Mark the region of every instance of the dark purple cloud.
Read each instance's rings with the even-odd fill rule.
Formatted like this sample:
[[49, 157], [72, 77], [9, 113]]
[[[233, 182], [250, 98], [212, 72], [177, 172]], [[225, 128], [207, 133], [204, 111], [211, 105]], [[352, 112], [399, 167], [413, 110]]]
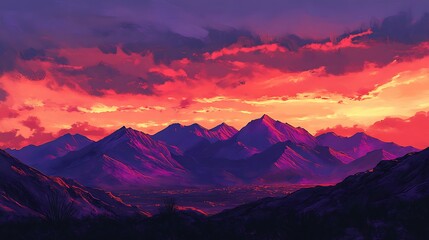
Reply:
[[5, 89], [0, 88], [0, 101], [5, 101], [7, 98], [9, 94], [4, 90]]
[[[417, 0], [402, 1], [396, 0], [364, 0], [356, 1], [332, 0], [328, 1], [310, 0], [250, 0], [246, 1], [172, 0], [159, 1], [151, 0], [120, 0], [68, 1], [63, 0], [19, 1], [5, 0], [0, 2], [0, 27], [2, 31], [0, 38], [0, 74], [11, 71], [17, 71], [32, 81], [43, 80], [51, 71], [57, 84], [82, 89], [90, 94], [99, 96], [110, 90], [120, 93], [127, 93], [151, 95], [156, 94], [156, 86], [174, 80], [159, 73], [145, 72], [139, 75], [129, 73], [118, 67], [103, 63], [87, 66], [69, 67], [70, 61], [60, 53], [60, 49], [97, 48], [103, 54], [112, 56], [121, 51], [127, 54], [151, 55], [156, 65], [171, 65], [174, 61], [185, 58], [200, 66], [187, 66], [187, 77], [191, 80], [203, 70], [209, 78], [218, 78], [215, 83], [220, 87], [241, 87], [252, 73], [252, 69], [235, 69], [229, 61], [253, 62], [284, 71], [304, 71], [324, 67], [327, 73], [337, 75], [361, 70], [368, 61], [381, 67], [394, 60], [426, 56], [426, 52], [419, 53], [403, 45], [415, 44], [429, 40], [429, 7], [429, 1]], [[207, 62], [204, 55], [232, 45], [252, 47], [263, 43], [277, 43], [293, 53], [262, 54], [258, 52], [236, 54]], [[373, 34], [353, 40], [370, 45], [365, 49], [347, 48], [329, 52], [306, 50], [302, 46], [313, 43], [339, 42], [350, 34], [365, 30], [370, 27], [374, 30]], [[220, 79], [230, 73], [238, 78], [234, 81]], [[34, 63], [45, 62], [53, 65], [50, 70]], [[395, 45], [371, 45], [371, 41], [386, 43]], [[7, 96], [0, 91], [0, 100]], [[187, 81], [183, 76], [180, 81]]]
[[399, 14], [387, 17], [381, 22], [374, 22], [371, 26], [374, 32], [371, 36], [372, 39], [380, 40], [390, 42], [397, 42], [409, 44], [414, 44], [422, 42], [429, 40], [429, 13], [425, 13], [422, 17], [418, 19], [414, 19], [410, 13], [404, 12], [399, 13]]
[[190, 107], [193, 102], [192, 98], [184, 98], [180, 101], [179, 106], [178, 108], [185, 109], [189, 107]]
[[89, 94], [99, 96], [104, 95], [104, 91], [109, 90], [113, 90], [117, 93], [129, 93], [149, 95], [155, 94], [153, 88], [153, 84], [160, 82], [162, 83], [161, 76], [157, 75], [155, 77], [155, 81], [153, 82], [142, 77], [125, 74], [114, 67], [101, 62], [99, 64], [78, 69], [60, 68], [59, 70], [62, 74], [73, 78], [65, 78], [57, 81], [72, 88], [79, 87], [88, 92]]

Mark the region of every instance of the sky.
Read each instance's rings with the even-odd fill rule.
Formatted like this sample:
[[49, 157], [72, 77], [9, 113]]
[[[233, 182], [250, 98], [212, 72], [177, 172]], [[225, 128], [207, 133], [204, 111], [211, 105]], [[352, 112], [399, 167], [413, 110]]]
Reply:
[[303, 127], [314, 135], [332, 131], [345, 136], [363, 131], [382, 140], [423, 148], [429, 146], [429, 12], [429, 2], [416, 0], [326, 0], [267, 0], [263, 1], [199, 0], [142, 0], [94, 0], [90, 1], [40, 0], [2, 0], [0, 4], [0, 125], [0, 147], [20, 148], [29, 144], [42, 144], [66, 133], [80, 133], [96, 141], [124, 125], [152, 134], [175, 122], [187, 125], [194, 123], [210, 128], [224, 122], [239, 129], [251, 120], [266, 114], [280, 121]]

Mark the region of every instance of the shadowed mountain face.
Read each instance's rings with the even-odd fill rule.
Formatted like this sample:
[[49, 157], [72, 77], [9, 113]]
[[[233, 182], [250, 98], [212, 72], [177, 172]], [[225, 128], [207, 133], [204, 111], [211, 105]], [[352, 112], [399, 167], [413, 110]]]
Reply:
[[114, 216], [119, 215], [133, 215], [139, 213], [138, 209], [130, 207], [122, 202], [118, 197], [100, 190], [84, 187], [76, 182], [57, 177], [49, 177], [30, 167], [24, 164], [4, 151], [0, 150], [0, 221], [29, 217], [49, 217], [53, 214], [52, 211], [58, 210], [61, 204], [68, 205], [71, 210], [68, 217], [84, 217], [102, 215]]
[[[373, 236], [368, 239], [374, 239], [375, 235], [382, 239], [425, 239], [429, 231], [421, 231], [427, 228], [427, 218], [429, 211], [429, 206], [427, 202], [429, 198], [429, 149], [393, 160], [380, 162], [373, 170], [353, 175], [334, 186], [328, 187], [318, 187], [300, 190], [284, 198], [268, 198], [225, 211], [213, 217], [214, 221], [218, 223], [217, 228], [231, 233], [235, 232], [236, 236], [248, 239], [257, 239], [265, 234], [281, 236], [288, 236], [294, 239], [304, 239], [318, 236], [319, 239], [355, 239]], [[306, 228], [308, 232], [301, 231]]]
[[317, 140], [319, 144], [324, 146], [328, 146], [339, 151], [344, 153], [350, 156], [354, 159], [362, 157], [368, 153], [372, 151], [382, 149], [393, 157], [389, 159], [400, 157], [410, 152], [418, 151], [418, 149], [409, 146], [407, 147], [403, 147], [393, 143], [384, 142], [380, 140], [373, 137], [369, 136], [364, 133], [357, 133], [350, 137], [345, 137], [339, 136], [334, 133], [330, 132], [318, 136]]
[[176, 123], [169, 126], [163, 130], [153, 135], [154, 139], [164, 142], [167, 144], [178, 147], [182, 151], [186, 151], [200, 143], [206, 141], [213, 143], [222, 140], [226, 140], [233, 136], [237, 131], [236, 129], [224, 123], [221, 124], [209, 130], [197, 124], [193, 124], [189, 126], [184, 126], [180, 124]]
[[54, 140], [38, 146], [30, 145], [18, 150], [6, 149], [6, 152], [19, 159], [23, 162], [30, 166], [34, 167], [38, 169], [43, 169], [50, 164], [49, 161], [56, 158], [61, 157], [72, 151], [76, 151], [81, 149], [86, 146], [92, 143], [93, 141], [79, 134], [71, 135], [73, 134], [66, 134]]
[[153, 139], [148, 135], [138, 131], [128, 128], [123, 127], [101, 140], [91, 144], [79, 151], [73, 152], [55, 160], [49, 168], [45, 170], [48, 174], [67, 177], [78, 181], [85, 185], [102, 187], [107, 189], [118, 188], [131, 188], [136, 186], [174, 184], [180, 184], [187, 180], [187, 175], [186, 171], [177, 161], [173, 159], [166, 145]]
[[187, 152], [187, 159], [181, 161], [186, 166], [193, 172], [197, 174], [200, 181], [207, 182], [213, 182], [217, 184], [245, 183], [259, 184], [288, 182], [289, 183], [306, 183], [314, 181], [331, 181], [331, 175], [335, 169], [345, 166], [335, 155], [337, 155], [335, 151], [327, 147], [319, 146], [310, 146], [302, 144], [296, 144], [290, 141], [277, 143], [260, 153], [256, 153], [251, 156], [246, 158], [233, 160], [220, 156], [216, 150], [224, 144], [229, 144], [233, 141], [227, 141], [223, 142], [218, 142], [205, 148], [200, 146], [192, 152]]

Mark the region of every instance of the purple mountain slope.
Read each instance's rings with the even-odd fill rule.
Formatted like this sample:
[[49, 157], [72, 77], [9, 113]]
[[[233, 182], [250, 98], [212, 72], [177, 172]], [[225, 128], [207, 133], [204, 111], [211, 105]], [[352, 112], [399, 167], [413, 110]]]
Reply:
[[19, 159], [26, 164], [30, 166], [34, 167], [38, 169], [44, 169], [50, 160], [63, 156], [72, 151], [78, 150], [92, 143], [93, 141], [79, 134], [72, 135], [70, 134], [66, 134], [54, 140], [38, 146], [30, 145], [18, 150], [6, 149], [7, 152], [13, 156]]
[[334, 133], [330, 132], [318, 136], [317, 140], [319, 144], [324, 146], [328, 146], [336, 150], [347, 154], [355, 159], [362, 157], [368, 153], [372, 151], [381, 149], [390, 154], [392, 158], [396, 158], [404, 155], [410, 152], [418, 151], [418, 149], [410, 146], [406, 147], [400, 146], [394, 143], [388, 142], [384, 142], [380, 140], [370, 136], [364, 133], [357, 133], [350, 137], [345, 137], [339, 136]]
[[373, 169], [378, 163], [384, 160], [391, 160], [397, 158], [386, 151], [381, 149], [372, 151], [368, 153], [364, 156], [354, 160], [346, 164], [342, 154], [331, 148], [323, 146], [310, 147], [306, 145], [298, 144], [293, 144], [289, 141], [281, 151], [281, 155], [268, 155], [275, 152], [273, 147], [266, 150], [269, 154], [266, 153], [262, 161], [269, 159], [276, 159], [271, 168], [265, 176], [258, 177], [266, 181], [285, 182], [316, 183], [329, 183], [341, 181], [346, 177], [357, 173]]
[[373, 169], [380, 161], [385, 160], [391, 160], [396, 158], [398, 158], [386, 151], [381, 149], [379, 149], [367, 153], [367, 154], [353, 161], [341, 168], [339, 170], [335, 175], [340, 180], [349, 175]]
[[228, 139], [234, 135], [237, 131], [236, 129], [224, 123], [221, 124], [212, 129], [209, 130], [197, 124], [193, 124], [188, 126], [184, 126], [180, 124], [176, 123], [171, 125], [152, 136], [154, 140], [155, 139], [166, 143], [166, 144], [178, 147], [182, 152], [186, 151], [200, 143], [204, 141], [215, 142]]
[[[242, 159], [231, 159], [217, 155], [218, 151], [217, 147], [223, 148], [222, 144], [230, 144], [231, 140], [226, 141], [222, 141], [206, 146], [202, 146], [186, 153], [189, 159], [182, 161], [188, 168], [200, 177], [197, 178], [207, 183], [211, 181], [217, 184], [224, 184], [243, 183], [261, 183], [274, 182], [305, 183], [317, 181], [324, 181], [331, 176], [332, 172], [345, 164], [335, 155], [343, 155], [327, 147], [319, 146], [310, 146], [303, 144], [296, 144], [290, 141], [276, 143], [264, 151]], [[226, 175], [228, 179], [223, 179]]]
[[238, 142], [240, 142], [249, 147], [255, 148], [261, 151], [266, 149], [276, 143], [281, 142], [290, 141], [294, 143], [301, 144], [305, 144], [311, 146], [316, 146], [316, 139], [309, 133], [305, 129], [301, 128], [296, 128], [286, 123], [282, 123], [271, 118], [267, 115], [263, 115], [261, 118], [253, 120], [240, 130], [233, 138]]
[[180, 184], [186, 180], [187, 172], [178, 162], [173, 159], [166, 145], [153, 139], [147, 134], [128, 128], [123, 127], [110, 135], [78, 151], [72, 152], [62, 157], [55, 160], [53, 165], [45, 171], [49, 174], [66, 177], [74, 179], [88, 186], [93, 186], [102, 187], [106, 189], [129, 188], [137, 186], [172, 184]]
[[233, 138], [226, 140], [222, 141], [218, 141], [214, 143], [202, 142], [185, 152], [186, 155], [190, 155], [199, 158], [220, 158], [234, 160], [244, 159], [249, 157], [255, 154], [260, 152], [257, 148], [249, 147], [240, 142], [238, 142]]
[[[349, 221], [342, 226], [340, 222], [350, 220], [357, 221], [361, 220], [372, 228], [376, 229], [377, 234], [392, 232], [392, 229], [397, 229], [393, 236], [400, 234], [404, 229], [402, 224], [409, 224], [413, 221], [411, 227], [415, 224], [420, 224], [422, 218], [415, 219], [415, 215], [419, 214], [423, 217], [427, 212], [427, 200], [429, 196], [429, 149], [420, 152], [408, 154], [401, 158], [393, 160], [380, 162], [373, 170], [353, 175], [334, 186], [303, 189], [282, 198], [267, 198], [222, 212], [212, 218], [228, 229], [233, 229], [244, 224], [251, 226], [257, 226], [251, 223], [261, 223], [265, 224], [264, 232], [276, 232], [281, 233], [284, 228], [286, 222], [290, 224], [299, 221], [306, 221], [310, 224], [318, 223], [323, 225], [322, 229], [338, 230], [342, 228], [347, 228], [344, 234], [353, 239], [363, 238], [358, 227]], [[258, 236], [257, 230], [252, 227], [252, 236]], [[396, 227], [392, 228], [382, 227], [391, 225]], [[420, 210], [425, 212], [415, 212]]]
[[288, 142], [285, 146], [281, 154], [273, 164], [272, 168], [268, 174], [264, 178], [270, 181], [281, 182], [285, 182], [286, 178], [291, 183], [291, 176], [295, 177], [297, 182], [303, 183], [310, 182], [320, 182], [331, 176], [334, 169], [343, 165], [342, 161], [336, 158], [332, 153], [333, 151], [327, 147], [310, 147], [307, 145], [299, 144], [295, 144]]
[[132, 207], [123, 203], [118, 197], [100, 190], [85, 187], [74, 181], [56, 177], [49, 177], [30, 167], [24, 164], [4, 151], [0, 150], [0, 221], [5, 221], [27, 217], [45, 217], [52, 203], [53, 198], [70, 205], [76, 210], [75, 217], [87, 217], [101, 215], [108, 215], [112, 216], [119, 215], [131, 215], [139, 213], [138, 209]]
[[[323, 181], [329, 177], [335, 169], [344, 165], [341, 160], [337, 159], [332, 153], [333, 151], [327, 147], [318, 146], [314, 147], [303, 144], [297, 144], [290, 141], [277, 143], [263, 152], [238, 162], [243, 165], [233, 171], [237, 176], [244, 177], [254, 183], [280, 182], [299, 183], [305, 183], [317, 181]], [[246, 169], [242, 173], [241, 169]]]
[[[236, 207], [206, 218], [190, 217], [183, 218], [182, 222], [189, 221], [187, 232], [193, 233], [203, 239], [207, 238], [218, 239], [362, 239], [428, 239], [429, 234], [427, 221], [429, 209], [429, 148], [421, 152], [408, 154], [398, 159], [380, 162], [374, 169], [350, 176], [334, 186], [305, 188], [283, 197], [268, 197]], [[164, 230], [165, 221], [159, 221], [162, 225]]]

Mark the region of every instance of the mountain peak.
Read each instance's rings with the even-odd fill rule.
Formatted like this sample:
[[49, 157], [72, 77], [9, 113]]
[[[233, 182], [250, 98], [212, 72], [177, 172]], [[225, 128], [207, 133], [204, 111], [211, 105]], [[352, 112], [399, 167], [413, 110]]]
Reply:
[[82, 139], [86, 139], [90, 140], [85, 136], [80, 134], [75, 134], [67, 133], [57, 138], [56, 140], [63, 139], [76, 139], [74, 138]]
[[128, 129], [126, 128], [128, 127], [123, 126], [117, 130], [116, 131], [116, 132], [121, 133], [126, 133]]
[[194, 129], [202, 130], [206, 130], [204, 127], [197, 123], [194, 123], [188, 126], [186, 126], [186, 127]]
[[267, 114], [263, 114], [260, 119], [261, 121], [268, 122], [274, 122], [277, 120], [275, 120], [268, 115]]
[[230, 126], [224, 122], [209, 130], [209, 133], [213, 135], [213, 137], [214, 137], [220, 140], [226, 140], [230, 138], [235, 135], [238, 131], [238, 130], [231, 126]]
[[299, 129], [292, 126], [286, 123], [281, 122], [273, 119], [267, 115], [265, 113], [261, 118], [253, 120], [249, 123], [236, 134], [236, 140], [243, 143], [247, 146], [253, 147], [259, 150], [264, 150], [276, 143], [280, 142], [284, 142], [289, 140], [295, 143], [300, 143], [313, 146], [316, 142], [313, 136], [303, 129]]
[[218, 127], [218, 128], [223, 127], [229, 127], [229, 125], [224, 122], [222, 122], [222, 123], [216, 126], [215, 128]]
[[117, 130], [110, 135], [105, 138], [119, 138], [125, 136], [130, 137], [138, 135], [144, 135], [146, 134], [142, 132], [129, 127], [122, 126], [122, 127]]
[[264, 126], [269, 128], [273, 128], [276, 123], [281, 123], [281, 122], [276, 120], [272, 118], [266, 114], [265, 114], [258, 118], [253, 120], [248, 124], [251, 124], [253, 126]]
[[355, 133], [352, 137], [351, 135], [352, 138], [357, 138], [370, 137], [370, 136], [363, 132], [359, 132]]
[[235, 129], [235, 128], [229, 125], [224, 122], [222, 122], [222, 123], [216, 126], [209, 130], [212, 131], [217, 131], [223, 129]]
[[326, 136], [341, 137], [343, 137], [334, 132], [327, 132], [319, 135], [319, 136], [323, 136], [322, 135]]

